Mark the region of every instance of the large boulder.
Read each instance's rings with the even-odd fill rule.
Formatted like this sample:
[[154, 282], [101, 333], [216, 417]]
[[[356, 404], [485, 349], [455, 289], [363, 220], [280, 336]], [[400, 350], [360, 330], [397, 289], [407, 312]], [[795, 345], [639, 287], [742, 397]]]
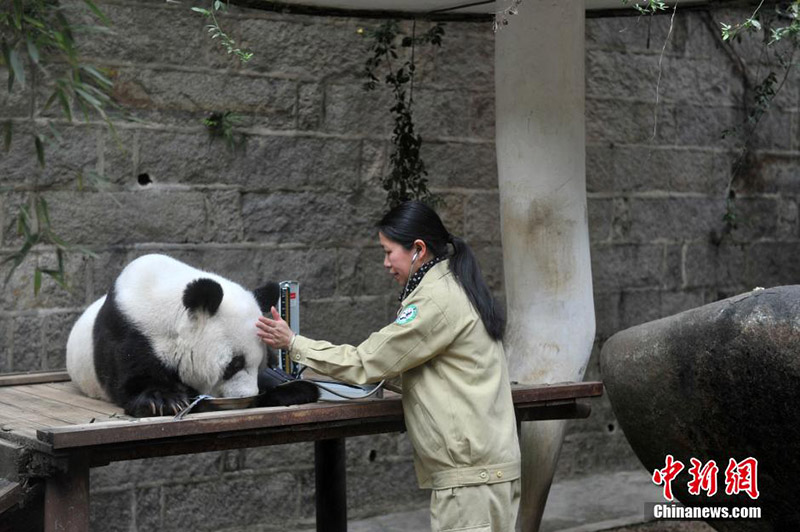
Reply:
[[[619, 422], [634, 451], [650, 473], [665, 468], [667, 454], [684, 463], [684, 468], [672, 483], [673, 494], [686, 506], [761, 506], [762, 519], [709, 521], [717, 530], [800, 530], [800, 489], [796, 486], [800, 475], [800, 286], [794, 285], [754, 291], [621, 331], [606, 341], [601, 353], [601, 369], [607, 393]], [[726, 494], [726, 471], [731, 459], [739, 462], [751, 457], [757, 459], [757, 500], [746, 493]], [[712, 498], [703, 490], [699, 495], [689, 495], [691, 457], [705, 464], [713, 459], [718, 467], [717, 492]]]

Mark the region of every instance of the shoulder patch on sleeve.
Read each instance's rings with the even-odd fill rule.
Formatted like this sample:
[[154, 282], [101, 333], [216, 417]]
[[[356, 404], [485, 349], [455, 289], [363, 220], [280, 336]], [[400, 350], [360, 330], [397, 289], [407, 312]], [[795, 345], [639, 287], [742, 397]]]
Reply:
[[403, 325], [411, 322], [417, 317], [418, 313], [418, 307], [412, 304], [407, 306], [400, 311], [395, 322], [396, 324]]

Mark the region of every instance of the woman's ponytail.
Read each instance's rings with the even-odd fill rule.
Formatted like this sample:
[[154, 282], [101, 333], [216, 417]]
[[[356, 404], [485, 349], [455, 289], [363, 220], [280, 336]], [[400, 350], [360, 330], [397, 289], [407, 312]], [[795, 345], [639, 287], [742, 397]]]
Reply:
[[417, 201], [409, 201], [399, 205], [388, 212], [378, 224], [378, 229], [388, 238], [403, 245], [406, 249], [410, 249], [416, 239], [422, 239], [435, 256], [449, 255], [448, 244], [452, 245], [453, 253], [449, 257], [449, 268], [467, 295], [474, 308], [478, 313], [490, 337], [495, 340], [502, 340], [505, 328], [505, 313], [492, 296], [491, 292], [483, 278], [475, 256], [464, 240], [449, 233], [436, 212], [425, 204]]
[[449, 268], [459, 282], [466, 293], [473, 306], [479, 314], [488, 334], [495, 340], [502, 340], [505, 329], [505, 313], [493, 297], [482, 275], [477, 261], [471, 249], [464, 240], [458, 237], [448, 234], [448, 238], [454, 249], [453, 255], [450, 257]]

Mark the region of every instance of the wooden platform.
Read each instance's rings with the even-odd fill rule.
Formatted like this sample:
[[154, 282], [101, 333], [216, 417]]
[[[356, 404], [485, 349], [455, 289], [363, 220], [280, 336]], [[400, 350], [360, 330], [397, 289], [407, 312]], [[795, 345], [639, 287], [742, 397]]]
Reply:
[[[45, 530], [84, 530], [88, 525], [88, 469], [115, 461], [307, 441], [317, 441], [317, 476], [324, 476], [336, 471], [325, 486], [340, 486], [331, 491], [343, 491], [344, 471], [321, 463], [320, 456], [331, 456], [325, 445], [332, 445], [334, 456], [344, 455], [343, 439], [347, 437], [405, 430], [400, 396], [388, 393], [385, 398], [332, 403], [324, 403], [189, 414], [180, 421], [171, 417], [133, 418], [126, 416], [120, 407], [84, 396], [64, 373], [0, 376], [0, 439], [19, 445], [39, 455], [39, 463], [51, 462], [56, 473], [46, 479], [45, 500]], [[518, 421], [580, 418], [589, 416], [590, 406], [577, 400], [603, 395], [602, 382], [588, 382], [516, 387], [512, 391]], [[326, 530], [340, 530], [334, 526]]]

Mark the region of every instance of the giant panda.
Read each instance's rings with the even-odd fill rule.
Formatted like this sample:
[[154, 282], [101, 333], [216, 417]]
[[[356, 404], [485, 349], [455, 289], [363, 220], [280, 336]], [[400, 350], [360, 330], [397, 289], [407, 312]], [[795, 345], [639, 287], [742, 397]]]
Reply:
[[[270, 283], [252, 292], [218, 275], [202, 271], [167, 256], [154, 254], [140, 257], [128, 264], [116, 279], [108, 293], [89, 306], [74, 325], [68, 338], [66, 358], [69, 376], [87, 396], [111, 401], [124, 408], [126, 414], [137, 417], [174, 414], [186, 406], [193, 397], [202, 394], [218, 397], [244, 397], [258, 394], [258, 373], [268, 349], [257, 337], [255, 324], [260, 315], [277, 302], [279, 291], [278, 283]], [[271, 389], [259, 396], [259, 406], [283, 405], [312, 402], [318, 398], [318, 390], [312, 383], [298, 380]]]

